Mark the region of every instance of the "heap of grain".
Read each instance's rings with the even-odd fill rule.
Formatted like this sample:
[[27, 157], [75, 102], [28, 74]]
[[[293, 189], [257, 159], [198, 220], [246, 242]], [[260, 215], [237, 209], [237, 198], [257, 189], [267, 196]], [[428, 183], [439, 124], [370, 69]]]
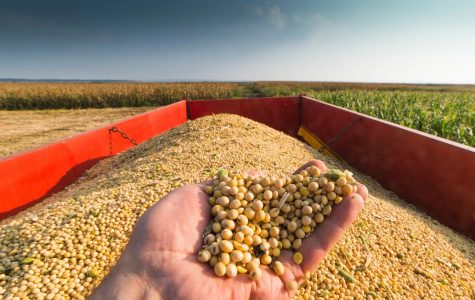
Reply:
[[[115, 263], [127, 241], [138, 217], [149, 207], [170, 191], [182, 185], [207, 179], [221, 167], [243, 173], [250, 169], [258, 169], [273, 174], [289, 174], [309, 160], [316, 157], [325, 161], [329, 167], [352, 170], [359, 181], [367, 185], [371, 193], [363, 211], [341, 240], [320, 264], [319, 268], [304, 281], [295, 297], [299, 299], [318, 299], [351, 296], [358, 298], [380, 297], [385, 298], [458, 298], [473, 299], [475, 295], [475, 244], [469, 240], [427, 217], [382, 188], [374, 181], [347, 166], [324, 157], [306, 145], [284, 134], [244, 118], [230, 115], [218, 115], [192, 121], [127, 152], [101, 163], [92, 170], [81, 183], [58, 196], [52, 201], [4, 223], [0, 228], [0, 298], [9, 299], [61, 299], [65, 298], [82, 299], [88, 295]], [[337, 271], [343, 267], [351, 277], [342, 277]]]

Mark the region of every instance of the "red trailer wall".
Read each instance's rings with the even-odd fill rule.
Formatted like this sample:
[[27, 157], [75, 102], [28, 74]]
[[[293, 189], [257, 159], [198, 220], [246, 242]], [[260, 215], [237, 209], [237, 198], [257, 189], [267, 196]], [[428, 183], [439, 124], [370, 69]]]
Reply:
[[[133, 146], [130, 142], [121, 137], [119, 133], [115, 132], [109, 134], [109, 128], [115, 127], [125, 132], [139, 143], [143, 142], [154, 136], [187, 121], [186, 110], [186, 100], [156, 109], [122, 121], [60, 141], [45, 145], [27, 152], [7, 157], [0, 161], [0, 219], [14, 214], [50, 195], [61, 190], [76, 180], [83, 172], [102, 159], [123, 151]], [[112, 152], [109, 150], [112, 144]]]
[[299, 97], [277, 97], [273, 98], [260, 98], [213, 100], [196, 100], [188, 101], [188, 115], [189, 119], [194, 119], [211, 114], [226, 113], [237, 114], [267, 125], [292, 136], [296, 137], [299, 127]]
[[361, 118], [329, 146], [341, 157], [350, 164], [362, 172], [374, 178], [386, 188], [394, 192], [407, 201], [413, 204], [444, 224], [473, 238], [475, 237], [475, 193], [473, 193], [475, 174], [475, 149], [414, 130], [410, 129], [302, 96], [301, 124], [312, 132], [326, 143], [345, 126], [357, 118]]

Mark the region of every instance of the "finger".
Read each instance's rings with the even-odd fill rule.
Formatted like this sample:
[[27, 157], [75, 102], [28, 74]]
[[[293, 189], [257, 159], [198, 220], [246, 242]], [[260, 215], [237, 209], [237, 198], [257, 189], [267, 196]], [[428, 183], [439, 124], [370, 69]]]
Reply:
[[313, 270], [317, 267], [319, 263], [324, 257], [338, 241], [346, 230], [357, 217], [364, 204], [363, 198], [358, 194], [346, 195], [340, 204], [333, 206], [333, 211], [329, 217], [325, 218], [324, 222], [316, 227], [314, 232], [309, 237], [304, 240], [300, 250], [303, 255], [304, 259], [302, 266], [304, 272]]
[[360, 183], [357, 183], [357, 191], [356, 193], [360, 195], [364, 201], [366, 201], [368, 197], [369, 192], [366, 186]]
[[[291, 251], [283, 250], [279, 256], [279, 260], [284, 266], [285, 270], [283, 275], [279, 276], [283, 284], [284, 289], [286, 289], [287, 283], [294, 280], [299, 284], [304, 280], [304, 274], [300, 265], [294, 263]], [[293, 297], [296, 291], [288, 291], [290, 297]]]
[[323, 161], [314, 159], [311, 160], [303, 165], [304, 166], [299, 167], [293, 174], [297, 174], [301, 171], [307, 169], [308, 167], [315, 166], [319, 168], [322, 172], [325, 172], [327, 168]]
[[[262, 273], [263, 273], [261, 278], [253, 283], [254, 287], [249, 298], [250, 300], [254, 300], [267, 299], [285, 300], [290, 298], [282, 282], [275, 274], [273, 270], [269, 267], [265, 266], [261, 266]], [[244, 297], [239, 297], [242, 299]]]

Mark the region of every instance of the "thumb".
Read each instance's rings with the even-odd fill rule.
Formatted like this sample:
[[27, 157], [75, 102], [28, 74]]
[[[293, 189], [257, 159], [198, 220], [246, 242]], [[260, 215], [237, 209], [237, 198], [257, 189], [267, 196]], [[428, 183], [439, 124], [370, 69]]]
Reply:
[[312, 234], [303, 241], [300, 251], [304, 258], [302, 265], [303, 272], [314, 270], [325, 256], [339, 240], [345, 231], [357, 217], [364, 205], [364, 201], [361, 195], [356, 193], [354, 194], [345, 196], [340, 204], [333, 206], [333, 210], [330, 216], [326, 217], [322, 224], [317, 226]]

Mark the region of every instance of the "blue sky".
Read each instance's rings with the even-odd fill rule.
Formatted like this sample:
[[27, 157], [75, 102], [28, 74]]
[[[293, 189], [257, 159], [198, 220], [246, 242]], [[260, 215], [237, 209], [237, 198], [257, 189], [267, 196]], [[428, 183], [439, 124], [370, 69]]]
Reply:
[[277, 1], [267, 0], [172, 1], [68, 0], [0, 0], [0, 77], [21, 78], [170, 80], [286, 80], [439, 83], [475, 83], [475, 0], [399, 0], [395, 1], [375, 0], [312, 0]]

